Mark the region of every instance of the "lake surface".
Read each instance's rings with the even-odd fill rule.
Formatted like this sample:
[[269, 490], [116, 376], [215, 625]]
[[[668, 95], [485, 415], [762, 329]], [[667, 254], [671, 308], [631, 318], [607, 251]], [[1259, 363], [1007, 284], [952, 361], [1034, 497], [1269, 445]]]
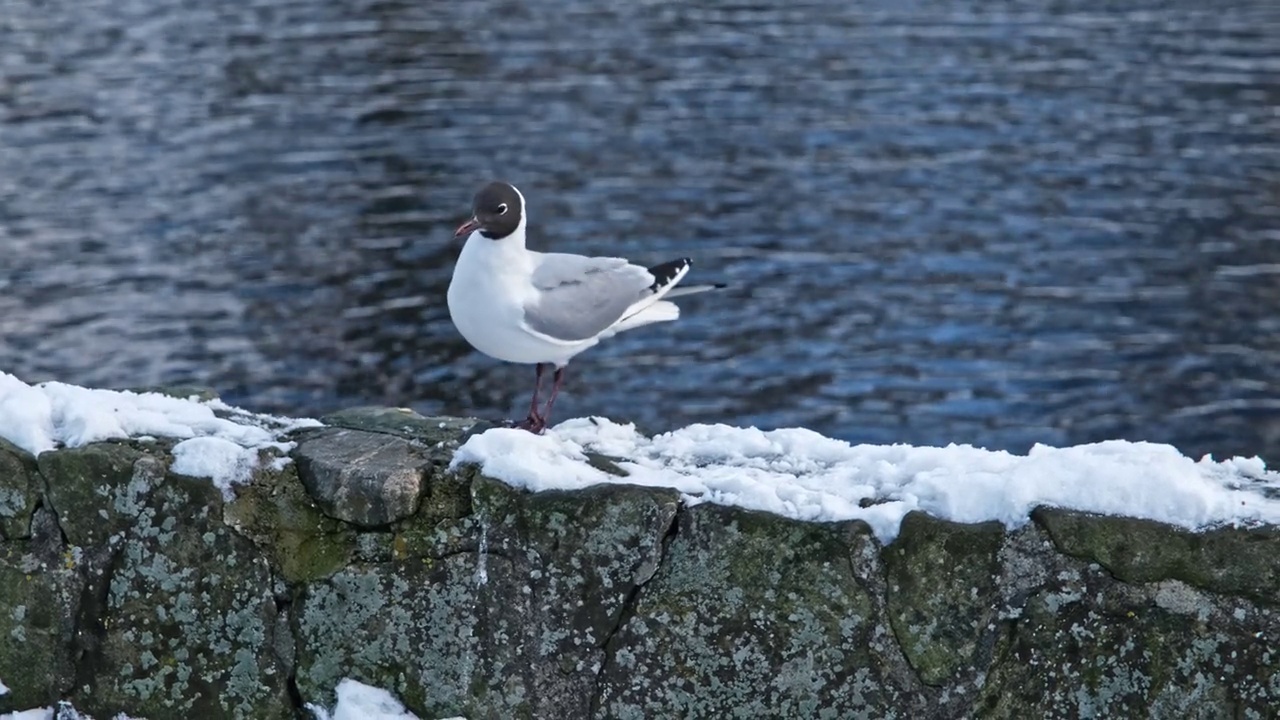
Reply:
[[443, 298], [458, 246], [450, 236], [479, 184], [498, 176], [518, 184], [530, 202], [532, 246], [657, 262], [687, 254], [695, 259], [694, 279], [730, 282], [729, 291], [685, 299], [682, 321], [624, 334], [576, 359], [556, 415], [602, 414], [658, 431], [697, 421], [811, 428], [856, 442], [974, 443], [1024, 452], [1035, 441], [1062, 445], [1117, 437], [1172, 442], [1190, 454], [1261, 454], [1280, 460], [1280, 3], [1121, 3], [1090, 0], [950, 3], [807, 1], [792, 4], [577, 1], [426, 3], [403, 0], [249, 0], [240, 3], [122, 0], [0, 0], [0, 368], [30, 381], [53, 379], [102, 387], [199, 382], [252, 409], [313, 414], [350, 404], [391, 403], [428, 413], [521, 415], [534, 374], [473, 353], [453, 330]]

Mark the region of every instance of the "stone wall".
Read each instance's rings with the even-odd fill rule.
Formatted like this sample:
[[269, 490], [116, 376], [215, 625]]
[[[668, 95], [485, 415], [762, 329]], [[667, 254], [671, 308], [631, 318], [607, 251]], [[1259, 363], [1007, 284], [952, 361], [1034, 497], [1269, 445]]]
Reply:
[[619, 485], [574, 492], [525, 493], [467, 471], [453, 475], [445, 469], [469, 422], [360, 409], [326, 419], [329, 427], [299, 432], [291, 465], [265, 471], [229, 501], [207, 482], [169, 472], [169, 441], [105, 443], [31, 456], [0, 442], [0, 678], [12, 691], [0, 698], [0, 712], [67, 701], [101, 719], [121, 711], [148, 718], [305, 718], [304, 703], [330, 704], [337, 681], [347, 676], [395, 692], [419, 717], [517, 718], [1033, 718], [1066, 717], [1267, 718], [1279, 714], [1280, 535], [1275, 528], [1190, 533], [1143, 521], [1041, 509], [1015, 533], [997, 524], [959, 525], [912, 513], [895, 543], [883, 548], [862, 523], [815, 524], [710, 504], [684, 506], [674, 491]]

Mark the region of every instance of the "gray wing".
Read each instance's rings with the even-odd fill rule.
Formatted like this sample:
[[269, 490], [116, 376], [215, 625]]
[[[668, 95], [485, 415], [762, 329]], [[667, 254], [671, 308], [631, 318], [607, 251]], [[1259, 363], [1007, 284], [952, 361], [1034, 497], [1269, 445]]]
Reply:
[[537, 300], [525, 306], [525, 322], [530, 329], [560, 341], [578, 341], [594, 337], [621, 319], [630, 307], [652, 294], [654, 278], [646, 269], [619, 258], [593, 258], [575, 255], [549, 253], [543, 255], [531, 278], [534, 286], [541, 291]]

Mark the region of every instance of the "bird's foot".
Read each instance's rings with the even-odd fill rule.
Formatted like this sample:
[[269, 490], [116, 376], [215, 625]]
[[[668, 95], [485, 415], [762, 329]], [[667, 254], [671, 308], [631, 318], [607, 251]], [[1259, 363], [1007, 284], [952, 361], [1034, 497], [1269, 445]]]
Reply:
[[546, 428], [546, 422], [540, 417], [535, 415], [531, 415], [522, 421], [517, 421], [509, 420], [505, 422], [505, 427], [522, 429], [537, 434], [542, 434]]

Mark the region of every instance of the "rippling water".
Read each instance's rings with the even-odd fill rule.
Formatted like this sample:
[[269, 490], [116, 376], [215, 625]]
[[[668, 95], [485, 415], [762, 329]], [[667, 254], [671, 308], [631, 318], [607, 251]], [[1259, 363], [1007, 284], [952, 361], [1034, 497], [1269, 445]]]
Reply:
[[696, 421], [805, 426], [858, 442], [973, 443], [1012, 449], [1119, 437], [1173, 442], [1190, 453], [1280, 453], [1280, 7], [1272, 2], [1065, 2], [869, 3], [811, 0], [796, 4], [569, 1], [425, 3], [402, 0], [248, 0], [231, 7], [185, 0], [0, 0], [0, 368], [30, 379], [117, 386], [189, 381], [215, 386], [230, 400], [265, 410], [314, 413], [353, 403], [393, 403], [433, 412], [515, 415], [524, 407], [533, 371], [484, 359], [464, 346], [449, 322], [443, 296], [457, 248], [450, 236], [478, 185], [496, 175], [517, 183], [530, 201], [534, 246], [658, 261], [689, 253], [699, 278], [731, 282], [731, 291], [687, 299], [682, 322], [624, 334], [576, 360], [559, 415], [604, 414], [660, 430]]

